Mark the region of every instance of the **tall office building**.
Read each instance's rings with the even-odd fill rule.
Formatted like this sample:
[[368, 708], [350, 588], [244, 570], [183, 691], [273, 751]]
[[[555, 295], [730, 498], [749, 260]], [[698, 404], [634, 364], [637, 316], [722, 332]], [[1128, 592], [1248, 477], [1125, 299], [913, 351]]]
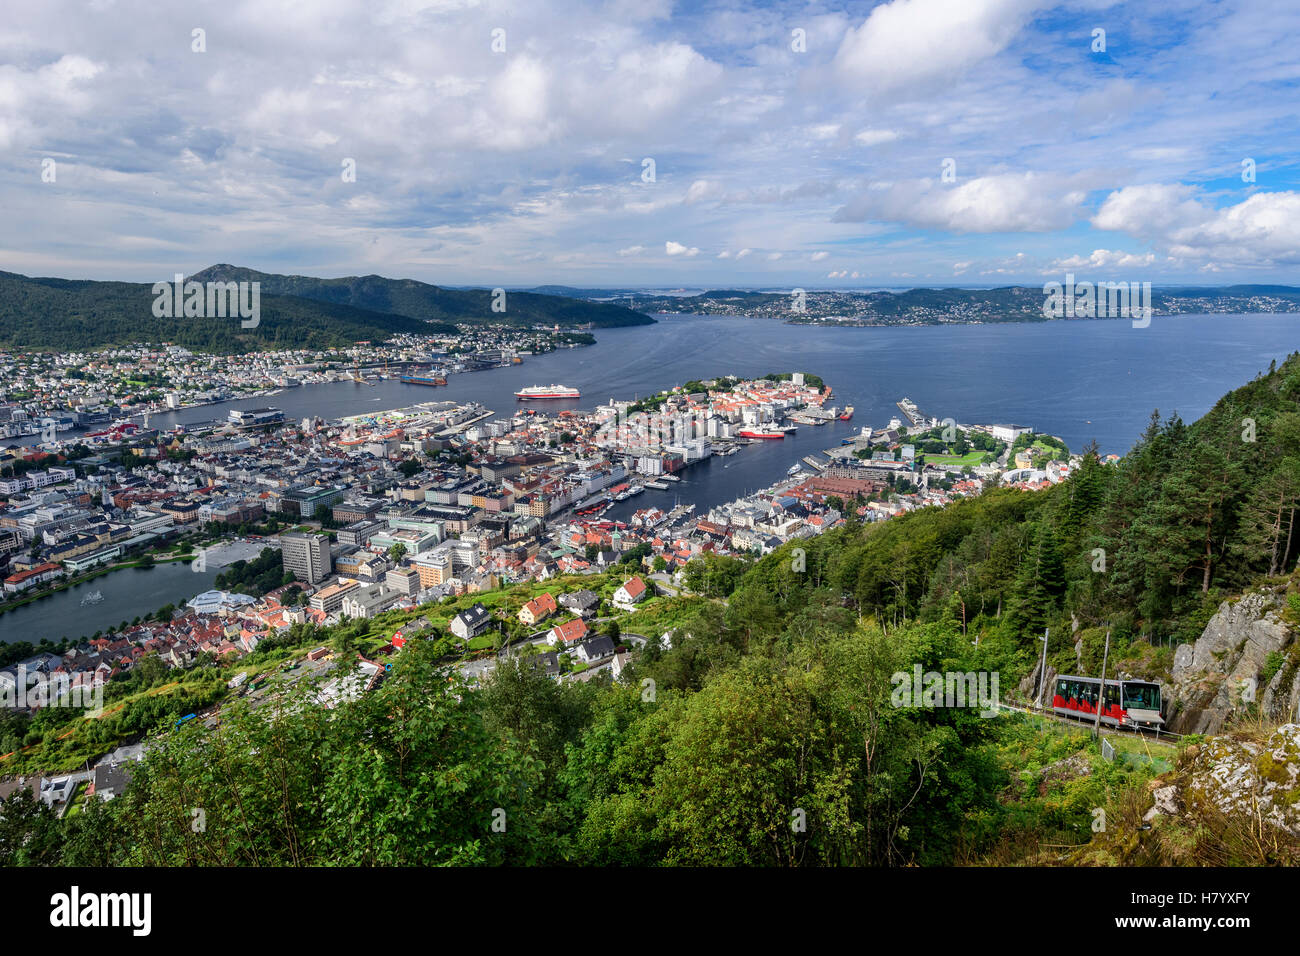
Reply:
[[328, 535], [299, 532], [288, 532], [279, 536], [282, 551], [283, 567], [301, 580], [313, 585], [323, 580], [331, 574], [332, 566]]

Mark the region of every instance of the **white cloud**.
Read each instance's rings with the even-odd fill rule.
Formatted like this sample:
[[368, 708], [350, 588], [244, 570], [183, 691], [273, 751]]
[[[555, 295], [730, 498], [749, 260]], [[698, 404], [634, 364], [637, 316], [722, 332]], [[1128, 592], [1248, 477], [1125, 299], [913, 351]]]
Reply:
[[1192, 187], [1178, 184], [1146, 184], [1126, 187], [1111, 193], [1105, 200], [1091, 220], [1093, 226], [1099, 229], [1126, 232], [1133, 235], [1153, 236], [1203, 220], [1207, 212], [1204, 206], [1194, 198], [1197, 191]]
[[720, 183], [701, 179], [694, 181], [688, 189], [685, 202], [689, 204], [721, 196], [724, 191]]
[[824, 260], [830, 256], [829, 252], [823, 251], [819, 251], [811, 254], [811, 261], [816, 262]]
[[871, 147], [894, 141], [899, 138], [899, 134], [893, 130], [877, 129], [864, 129], [855, 135], [855, 141], [865, 146]]
[[1076, 255], [1057, 260], [1051, 265], [1049, 272], [1064, 269], [1089, 268], [1128, 268], [1152, 266], [1156, 261], [1155, 253], [1136, 254], [1118, 250], [1096, 249], [1087, 257]]
[[668, 256], [679, 256], [694, 257], [701, 251], [696, 247], [688, 247], [682, 244], [672, 241], [666, 241], [665, 246], [665, 251]]
[[1257, 193], [1237, 205], [1217, 210], [1204, 222], [1177, 230], [1173, 233], [1170, 251], [1174, 256], [1186, 258], [1206, 258], [1248, 265], [1300, 264], [1300, 192], [1278, 192], [1274, 193]]
[[1249, 267], [1300, 263], [1300, 191], [1257, 192], [1238, 203], [1216, 209], [1200, 198], [1196, 190], [1184, 185], [1151, 184], [1118, 190], [1109, 195], [1091, 221], [1096, 228], [1124, 232], [1133, 236], [1152, 240], [1175, 258], [1233, 264]]
[[875, 7], [859, 28], [849, 30], [835, 56], [834, 67], [844, 82], [858, 89], [879, 93], [949, 78], [1002, 51], [1023, 26], [1038, 3], [1033, 0], [893, 0]]
[[621, 257], [635, 256], [639, 255], [645, 251], [645, 247], [641, 245], [633, 245], [635, 246], [628, 247], [618, 250], [617, 254]]
[[869, 190], [836, 213], [835, 221], [850, 222], [873, 220], [896, 222], [919, 228], [938, 229], [961, 233], [1042, 232], [1065, 228], [1073, 221], [1085, 195], [1057, 178], [1032, 173], [1000, 174], [971, 179], [952, 186], [929, 180], [889, 184]]

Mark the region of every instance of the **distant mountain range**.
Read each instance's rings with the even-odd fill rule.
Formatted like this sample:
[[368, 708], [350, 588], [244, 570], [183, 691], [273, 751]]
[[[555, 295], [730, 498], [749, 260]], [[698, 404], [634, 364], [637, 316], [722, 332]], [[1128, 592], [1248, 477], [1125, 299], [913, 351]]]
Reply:
[[519, 326], [547, 324], [564, 327], [589, 326], [597, 328], [652, 324], [653, 320], [624, 306], [589, 302], [582, 298], [512, 290], [505, 295], [505, 312], [493, 312], [493, 290], [445, 288], [409, 279], [391, 279], [376, 275], [327, 279], [303, 276], [269, 274], [224, 264], [212, 266], [191, 277], [197, 281], [259, 281], [263, 294], [285, 295], [429, 321], [468, 324], [505, 324]]
[[557, 325], [562, 328], [623, 326], [654, 323], [652, 318], [624, 307], [527, 292], [508, 292], [504, 312], [494, 311], [492, 290], [467, 289], [451, 290], [413, 280], [368, 276], [331, 279], [271, 274], [221, 263], [187, 278], [198, 283], [255, 281], [260, 284], [260, 315], [256, 328], [243, 328], [239, 318], [156, 317], [153, 284], [30, 277], [0, 271], [0, 348], [75, 350], [165, 341], [202, 351], [226, 354], [250, 350], [335, 347], [366, 340], [381, 341], [398, 334], [455, 334], [457, 325]]
[[[637, 293], [628, 296], [628, 305], [647, 313], [726, 314], [781, 319], [795, 324], [908, 325], [1044, 321], [1045, 294], [1042, 288], [1010, 286], [996, 289], [919, 288], [897, 291], [794, 290], [774, 291], [716, 290], [689, 296]], [[1300, 313], [1300, 287], [1277, 285], [1235, 285], [1220, 287], [1153, 287], [1150, 291], [1151, 314], [1160, 316], [1204, 313]]]

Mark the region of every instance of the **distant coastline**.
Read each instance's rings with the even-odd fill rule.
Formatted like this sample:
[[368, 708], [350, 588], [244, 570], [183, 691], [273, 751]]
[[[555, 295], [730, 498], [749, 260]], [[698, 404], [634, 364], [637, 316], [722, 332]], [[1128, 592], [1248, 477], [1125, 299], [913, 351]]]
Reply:
[[[661, 315], [739, 315], [750, 318], [778, 319], [788, 324], [820, 327], [935, 326], [949, 324], [987, 324], [1058, 321], [1109, 317], [1105, 315], [1060, 319], [1043, 315], [1045, 295], [1041, 288], [1017, 286], [986, 290], [918, 288], [901, 291], [846, 292], [793, 289], [789, 292], [710, 291], [693, 296], [637, 295], [628, 296], [629, 308]], [[1236, 286], [1207, 288], [1170, 288], [1153, 291], [1151, 315], [1159, 317], [1213, 314], [1300, 314], [1300, 286]]]

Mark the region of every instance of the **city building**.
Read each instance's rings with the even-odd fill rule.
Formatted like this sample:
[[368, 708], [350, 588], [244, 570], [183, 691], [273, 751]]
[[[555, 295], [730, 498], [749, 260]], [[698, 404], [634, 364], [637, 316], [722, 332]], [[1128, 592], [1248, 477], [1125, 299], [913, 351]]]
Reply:
[[284, 569], [294, 574], [298, 579], [314, 585], [322, 581], [330, 575], [332, 570], [332, 561], [329, 546], [329, 540], [326, 535], [303, 532], [287, 532], [279, 536]]

